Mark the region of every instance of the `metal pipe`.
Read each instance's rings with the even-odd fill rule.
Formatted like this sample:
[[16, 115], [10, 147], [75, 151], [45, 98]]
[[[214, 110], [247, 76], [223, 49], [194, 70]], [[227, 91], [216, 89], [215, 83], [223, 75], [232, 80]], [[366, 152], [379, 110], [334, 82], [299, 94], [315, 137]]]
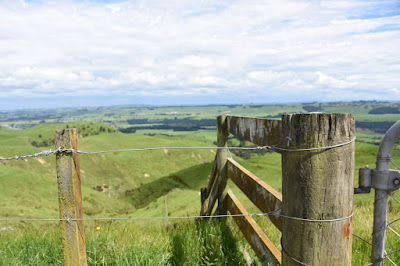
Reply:
[[392, 150], [393, 147], [400, 137], [400, 120], [393, 125], [392, 125], [386, 133], [381, 142], [380, 145], [377, 157], [376, 168], [378, 170], [389, 170], [390, 162], [390, 158]]
[[[384, 257], [387, 216], [388, 203], [387, 199], [389, 192], [385, 190], [375, 189], [374, 214], [373, 228], [372, 243], [372, 248], [371, 261], [374, 262], [380, 261]], [[376, 166], [376, 170], [386, 171], [390, 169], [391, 154], [393, 147], [400, 137], [400, 120], [393, 125], [389, 129], [381, 141], [377, 157]], [[373, 265], [383, 266], [383, 261], [381, 261]]]

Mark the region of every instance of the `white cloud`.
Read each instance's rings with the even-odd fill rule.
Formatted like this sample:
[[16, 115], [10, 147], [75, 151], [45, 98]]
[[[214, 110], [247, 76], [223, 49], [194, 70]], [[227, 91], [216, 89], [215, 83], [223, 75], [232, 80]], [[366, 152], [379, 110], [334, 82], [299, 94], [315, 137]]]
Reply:
[[316, 82], [316, 84], [323, 85], [325, 85], [330, 88], [350, 88], [355, 86], [356, 84], [357, 86], [357, 82], [351, 82], [344, 80], [340, 80], [328, 75], [318, 71], [316, 74], [318, 75], [318, 79]]
[[[281, 100], [290, 94], [297, 101], [331, 93], [332, 97], [341, 89], [356, 98], [361, 97], [394, 100], [391, 94], [398, 95], [398, 91], [400, 62], [397, 55], [400, 44], [400, 10], [392, 11], [396, 1], [277, 1], [253, 1], [249, 0], [227, 1], [124, 1], [112, 4], [97, 3], [93, 1], [33, 1], [0, 1], [0, 95], [17, 95], [48, 96], [69, 93], [79, 95], [113, 95], [117, 92], [123, 95], [146, 95], [150, 96], [177, 95], [218, 95], [222, 97], [232, 95], [244, 99], [250, 91], [253, 95], [274, 95]], [[379, 10], [381, 15], [371, 16], [373, 9]], [[378, 92], [385, 88], [389, 93], [385, 96]], [[388, 6], [392, 10], [390, 14], [384, 13]]]
[[190, 56], [186, 56], [181, 59], [178, 60], [178, 64], [180, 64], [184, 66], [185, 67], [200, 68], [204, 68], [211, 67], [215, 65], [214, 61], [211, 58], [207, 57], [203, 57], [199, 56], [189, 55]]

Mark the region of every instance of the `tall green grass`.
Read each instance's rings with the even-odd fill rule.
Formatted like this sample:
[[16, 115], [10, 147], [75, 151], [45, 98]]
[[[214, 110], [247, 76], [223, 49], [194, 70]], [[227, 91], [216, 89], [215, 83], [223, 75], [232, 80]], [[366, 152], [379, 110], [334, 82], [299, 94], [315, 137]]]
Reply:
[[[85, 228], [87, 259], [89, 265], [247, 265], [239, 246], [237, 239], [226, 223], [216, 221], [212, 222], [202, 221], [189, 221], [174, 223], [166, 227], [158, 222], [149, 225], [140, 221], [127, 222], [113, 222], [87, 223]], [[61, 238], [57, 224], [49, 224], [39, 230], [30, 230], [29, 223], [15, 231], [1, 232], [0, 251], [0, 265], [63, 265]]]

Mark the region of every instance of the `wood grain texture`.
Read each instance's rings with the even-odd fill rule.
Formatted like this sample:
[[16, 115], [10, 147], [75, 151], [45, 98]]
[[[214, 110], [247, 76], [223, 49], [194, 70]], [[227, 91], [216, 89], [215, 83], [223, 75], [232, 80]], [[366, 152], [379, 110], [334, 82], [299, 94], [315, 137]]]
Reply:
[[[80, 175], [79, 154], [75, 153], [56, 153], [56, 163], [59, 198], [59, 205], [60, 219], [66, 219], [73, 218], [82, 219], [83, 217]], [[70, 266], [83, 265], [87, 265], [85, 243], [83, 220], [79, 221], [60, 221], [64, 260], [64, 265]], [[73, 149], [78, 150], [78, 135], [76, 129], [55, 130], [55, 145], [56, 149], [60, 147], [67, 149]]]
[[[308, 151], [286, 151], [282, 152], [283, 196], [283, 215], [308, 219], [326, 220], [346, 217], [353, 213], [354, 142], [347, 145], [331, 149]], [[282, 244], [290, 255], [300, 261], [309, 265], [351, 265], [352, 235], [352, 218], [335, 222], [307, 222], [283, 218]], [[339, 144], [352, 140], [354, 136], [355, 123], [352, 114], [334, 114], [310, 113], [304, 114], [283, 115], [282, 122], [283, 137], [289, 144], [284, 143], [285, 148], [295, 149], [323, 147]], [[299, 265], [284, 253], [283, 258], [283, 265]]]
[[240, 138], [251, 142], [259, 146], [263, 146], [267, 145], [270, 146], [280, 144], [282, 138], [281, 121], [279, 120], [247, 117], [235, 116], [227, 116], [227, 122], [228, 132]]
[[218, 170], [217, 159], [217, 154], [216, 154], [213, 165], [212, 169], [208, 183], [206, 193], [206, 197], [208, 198], [211, 193], [211, 191], [215, 183], [217, 175]]
[[213, 189], [216, 185], [217, 175], [218, 170], [217, 163], [217, 154], [216, 154], [210, 176], [207, 187], [203, 188], [201, 188], [201, 208], [200, 215], [205, 215], [207, 212], [208, 207], [210, 199], [210, 196]]
[[219, 191], [217, 183], [213, 188], [213, 189], [210, 196], [205, 202], [204, 207], [206, 211], [205, 210], [205, 215], [209, 216], [210, 215], [211, 215], [213, 209], [216, 202], [217, 202], [218, 198], [218, 193]]
[[[255, 252], [262, 262], [266, 265], [277, 265], [281, 263], [281, 254], [280, 252], [265, 234], [252, 217], [248, 216], [237, 216], [233, 218], [237, 224], [245, 237]], [[231, 190], [228, 190], [226, 199], [229, 212], [234, 215], [237, 214], [249, 214], [242, 205], [237, 199], [234, 195]]]
[[[217, 160], [218, 178], [217, 182], [218, 188], [218, 208], [217, 212], [221, 215], [227, 214], [227, 210], [226, 201], [224, 201], [227, 191], [227, 149], [219, 149], [217, 152]], [[227, 115], [217, 116], [217, 139], [218, 147], [227, 147], [228, 138], [229, 138], [227, 119]]]
[[[267, 213], [272, 211], [279, 210], [282, 206], [282, 195], [259, 178], [250, 172], [245, 168], [235, 161], [229, 157], [228, 162], [228, 176], [242, 191], [263, 213]], [[282, 230], [282, 218], [278, 216], [269, 216], [272, 223], [280, 230]]]

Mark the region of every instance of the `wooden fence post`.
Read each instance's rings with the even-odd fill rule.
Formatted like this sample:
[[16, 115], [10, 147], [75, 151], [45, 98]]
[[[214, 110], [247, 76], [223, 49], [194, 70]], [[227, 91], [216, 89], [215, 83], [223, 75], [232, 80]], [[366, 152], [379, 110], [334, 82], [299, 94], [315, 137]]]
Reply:
[[[59, 202], [60, 219], [83, 219], [80, 174], [79, 154], [75, 153], [57, 153], [56, 158], [57, 178], [58, 182]], [[83, 221], [79, 220], [80, 221], [60, 221], [64, 260], [64, 265], [72, 266], [81, 265], [87, 265]], [[78, 150], [78, 140], [77, 129], [63, 129], [55, 131], [55, 146], [57, 150], [60, 147], [67, 149], [71, 149]]]
[[[334, 148], [308, 151], [282, 151], [283, 199], [283, 215], [314, 220], [330, 220], [351, 216], [353, 212], [354, 142]], [[352, 243], [352, 217], [337, 221], [321, 222], [302, 221], [283, 217], [282, 244], [283, 265], [299, 265], [295, 260], [299, 261], [308, 265], [351, 265]], [[307, 114], [292, 114], [282, 115], [283, 147], [291, 149], [303, 149], [319, 147], [326, 147], [344, 143], [351, 141], [354, 137], [355, 122], [352, 114], [336, 114], [311, 113]]]
[[[227, 202], [224, 200], [227, 194], [227, 149], [219, 149], [217, 152], [217, 157], [218, 177], [217, 181], [218, 189], [218, 205], [217, 214], [222, 215], [227, 214]], [[227, 147], [228, 137], [229, 139], [229, 134], [227, 126], [227, 115], [217, 116], [217, 139], [218, 147]]]

